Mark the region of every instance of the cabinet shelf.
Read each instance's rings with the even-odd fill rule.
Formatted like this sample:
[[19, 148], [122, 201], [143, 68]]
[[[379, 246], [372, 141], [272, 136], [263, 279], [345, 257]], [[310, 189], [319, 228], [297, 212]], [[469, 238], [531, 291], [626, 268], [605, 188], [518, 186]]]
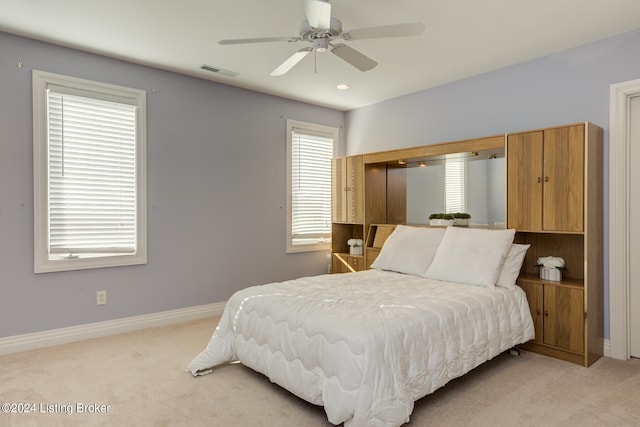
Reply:
[[362, 155], [353, 156], [333, 159], [332, 164], [332, 238], [331, 247], [332, 251], [331, 268], [332, 273], [343, 273], [359, 271], [364, 269], [364, 255], [350, 255], [348, 243], [350, 239], [364, 239], [365, 226], [364, 222], [364, 167]]
[[348, 253], [332, 253], [332, 273], [344, 273], [355, 272], [359, 271], [364, 270], [365, 260], [365, 255], [351, 255]]
[[339, 255], [343, 257], [347, 257], [358, 258], [364, 259], [364, 255], [353, 255], [347, 252], [342, 252], [344, 253], [337, 253], [337, 255]]
[[[590, 123], [583, 123], [511, 134], [507, 138], [507, 176], [507, 227], [517, 229], [515, 243], [531, 245], [527, 252], [521, 274], [517, 283], [526, 293], [535, 327], [535, 339], [525, 344], [522, 348], [590, 367], [603, 353], [603, 343], [602, 192], [602, 129]], [[557, 256], [563, 258], [568, 270], [563, 272], [563, 280], [557, 282], [540, 279], [536, 260], [543, 256]]]
[[557, 286], [566, 287], [577, 288], [584, 289], [584, 280], [580, 279], [564, 278], [560, 281], [556, 281], [544, 280], [539, 277], [539, 275], [529, 274], [521, 274], [518, 280], [532, 283], [543, 284], [549, 284]]
[[349, 253], [348, 239], [360, 239], [364, 240], [363, 230], [364, 226], [363, 224], [339, 223], [334, 222], [332, 225], [332, 252], [337, 253]]

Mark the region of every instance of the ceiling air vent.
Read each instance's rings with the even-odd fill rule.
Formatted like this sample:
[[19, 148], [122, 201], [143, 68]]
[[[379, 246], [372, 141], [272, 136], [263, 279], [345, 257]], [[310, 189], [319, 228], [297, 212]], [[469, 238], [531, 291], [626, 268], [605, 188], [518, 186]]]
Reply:
[[232, 71], [224, 69], [217, 67], [206, 65], [202, 65], [201, 69], [215, 73], [224, 75], [230, 77], [235, 77], [240, 73]]

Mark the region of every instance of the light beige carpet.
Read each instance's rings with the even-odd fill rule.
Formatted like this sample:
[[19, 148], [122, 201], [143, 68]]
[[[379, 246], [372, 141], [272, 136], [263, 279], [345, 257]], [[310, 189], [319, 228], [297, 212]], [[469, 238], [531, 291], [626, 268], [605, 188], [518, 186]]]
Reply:
[[[210, 318], [176, 325], [146, 330], [0, 357], [0, 402], [5, 410], [36, 410], [29, 413], [0, 413], [0, 426], [292, 426], [329, 426], [322, 408], [305, 402], [273, 384], [265, 377], [237, 364], [221, 366], [208, 376], [194, 378], [184, 370], [189, 361], [206, 346], [218, 319]], [[586, 368], [524, 351], [520, 357], [502, 355], [417, 402], [409, 426], [640, 426], [640, 361], [636, 359], [627, 362], [604, 358]], [[104, 413], [92, 413], [88, 410], [104, 410]]]

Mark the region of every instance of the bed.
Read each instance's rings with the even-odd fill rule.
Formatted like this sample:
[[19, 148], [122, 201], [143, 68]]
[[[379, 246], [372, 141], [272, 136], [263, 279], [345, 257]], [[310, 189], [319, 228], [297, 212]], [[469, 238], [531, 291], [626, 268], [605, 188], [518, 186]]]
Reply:
[[[398, 226], [385, 243], [373, 269], [355, 273], [316, 276], [252, 287], [238, 291], [230, 299], [208, 345], [186, 368], [195, 376], [211, 373], [214, 366], [237, 360], [303, 399], [324, 407], [329, 422], [349, 427], [366, 426], [398, 426], [408, 421], [415, 401], [508, 349], [534, 338], [533, 324], [525, 294], [515, 283], [527, 247], [512, 244], [513, 233], [506, 229], [492, 234], [442, 230]], [[486, 266], [491, 257], [499, 260], [498, 265]], [[499, 233], [504, 243], [492, 244]]]

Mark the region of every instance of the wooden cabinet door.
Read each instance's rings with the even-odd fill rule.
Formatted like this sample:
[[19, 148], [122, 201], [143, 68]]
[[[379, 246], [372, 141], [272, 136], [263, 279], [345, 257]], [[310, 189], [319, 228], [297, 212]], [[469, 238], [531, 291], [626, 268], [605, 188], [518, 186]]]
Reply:
[[544, 134], [543, 215], [543, 229], [550, 231], [566, 231], [579, 232], [583, 231], [584, 183], [584, 126], [577, 125], [568, 127], [545, 130]]
[[340, 254], [334, 253], [332, 256], [332, 274], [346, 273], [350, 272], [346, 258]]
[[353, 156], [349, 157], [332, 159], [332, 222], [358, 223], [362, 223], [364, 215], [363, 202], [363, 156]]
[[347, 215], [347, 207], [345, 189], [347, 185], [346, 180], [346, 158], [337, 158], [332, 160], [332, 222], [345, 222]]
[[557, 286], [546, 283], [544, 285], [544, 328], [543, 337], [544, 343], [550, 345], [581, 353], [584, 351], [584, 294], [582, 289], [577, 288]]
[[542, 207], [543, 131], [536, 131], [528, 133], [509, 135], [507, 142], [507, 227], [519, 230], [537, 231], [542, 230]]
[[507, 143], [507, 200], [508, 208], [507, 223], [509, 228], [525, 231], [549, 231], [580, 232], [584, 231], [584, 125], [577, 125], [519, 134], [509, 135]]
[[532, 317], [534, 323], [535, 333], [534, 341], [539, 342], [543, 342], [543, 319], [544, 321], [543, 312], [543, 285], [539, 283], [524, 281], [520, 281], [518, 284], [524, 291], [526, 295]]
[[349, 263], [354, 270], [357, 271], [361, 271], [365, 269], [365, 260], [364, 256], [350, 256], [349, 261]]
[[364, 175], [363, 156], [357, 155], [359, 156], [352, 156], [347, 158], [347, 200], [348, 210], [347, 221], [354, 223], [362, 223], [364, 216], [364, 201], [363, 197], [364, 193]]
[[355, 271], [360, 271], [364, 270], [364, 256], [352, 256], [348, 254], [338, 253], [332, 253], [332, 273], [347, 273]]

